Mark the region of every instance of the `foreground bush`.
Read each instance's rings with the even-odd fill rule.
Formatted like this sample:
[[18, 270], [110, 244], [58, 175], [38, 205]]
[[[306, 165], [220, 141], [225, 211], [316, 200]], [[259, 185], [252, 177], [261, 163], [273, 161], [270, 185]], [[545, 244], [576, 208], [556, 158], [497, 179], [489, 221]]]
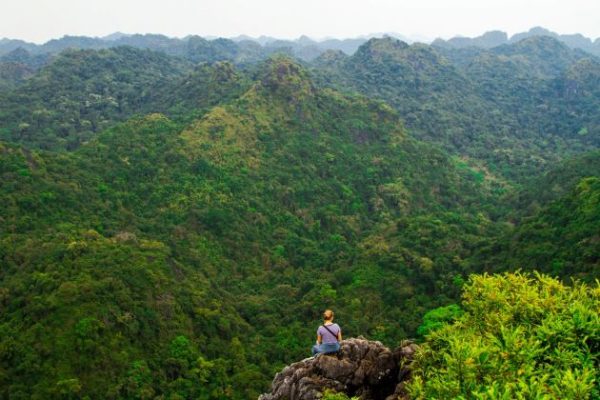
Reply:
[[592, 287], [576, 282], [570, 287], [549, 276], [517, 274], [472, 276], [463, 293], [462, 307], [466, 313], [451, 324], [446, 324], [430, 333], [416, 360], [413, 380], [408, 389], [412, 397], [418, 399], [596, 399], [600, 397], [599, 379], [600, 337], [600, 287], [598, 283]]

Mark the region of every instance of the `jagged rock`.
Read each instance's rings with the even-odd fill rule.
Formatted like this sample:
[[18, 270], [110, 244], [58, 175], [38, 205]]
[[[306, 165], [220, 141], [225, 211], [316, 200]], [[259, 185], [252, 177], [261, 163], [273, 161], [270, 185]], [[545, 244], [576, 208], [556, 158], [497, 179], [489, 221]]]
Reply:
[[369, 341], [363, 338], [354, 338], [341, 341], [341, 349], [337, 354], [327, 355], [320, 355], [297, 362], [286, 367], [276, 375], [273, 381], [271, 393], [261, 395], [258, 400], [319, 400], [327, 389], [337, 392], [343, 392], [350, 396], [357, 396], [363, 400], [386, 400], [397, 399], [402, 393], [403, 383], [409, 376], [409, 367], [417, 347], [414, 343], [407, 342], [393, 352], [379, 342]]

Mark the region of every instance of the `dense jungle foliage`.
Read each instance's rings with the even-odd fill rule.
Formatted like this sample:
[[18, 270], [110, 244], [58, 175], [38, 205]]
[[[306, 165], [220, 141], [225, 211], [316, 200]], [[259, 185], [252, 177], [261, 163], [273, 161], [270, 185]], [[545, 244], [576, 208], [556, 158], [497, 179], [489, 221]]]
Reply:
[[[454, 332], [458, 341], [469, 333], [447, 321], [478, 323], [467, 303], [457, 306], [461, 291], [468, 294], [478, 285], [496, 286], [500, 293], [537, 291], [527, 276], [469, 277], [486, 271], [541, 270], [569, 283], [572, 276], [592, 285], [599, 276], [600, 181], [598, 60], [547, 38], [530, 38], [524, 43], [449, 56], [437, 48], [385, 39], [370, 40], [352, 56], [328, 52], [309, 65], [283, 55], [240, 61], [225, 54], [229, 42], [197, 42], [198, 59], [131, 47], [67, 50], [23, 72], [0, 75], [0, 399], [251, 399], [266, 389], [275, 371], [308, 354], [323, 307], [334, 308], [346, 336], [362, 335], [393, 346], [409, 336], [429, 341], [441, 332]], [[437, 396], [445, 359], [433, 357], [423, 368], [423, 379], [414, 383], [415, 396]], [[593, 310], [594, 304], [581, 284], [569, 287], [543, 276], [539, 281], [560, 289], [557, 300]], [[571, 368], [574, 382], [583, 379], [592, 386], [581, 399], [599, 392], [587, 370], [598, 348], [584, 366], [547, 360], [547, 368]], [[468, 382], [454, 396], [471, 391], [488, 392], [494, 383]], [[508, 80], [505, 68], [522, 68], [523, 81]], [[567, 325], [567, 311], [542, 310]], [[537, 335], [535, 326], [514, 327], [524, 335]], [[510, 394], [499, 380], [496, 389]]]
[[599, 146], [600, 122], [597, 114], [600, 82], [600, 60], [587, 53], [571, 49], [551, 37], [532, 37], [517, 43], [474, 52], [448, 51], [421, 44], [410, 45], [391, 38], [371, 39], [350, 57], [336, 57], [329, 52], [315, 61], [318, 71], [324, 71], [320, 79], [324, 84], [339, 88], [350, 88], [366, 95], [384, 100], [397, 109], [410, 131], [418, 138], [440, 144], [450, 152], [485, 161], [490, 172], [518, 181], [526, 179], [532, 172], [539, 173], [566, 156], [584, 152]]
[[464, 311], [463, 315], [431, 332], [417, 357], [413, 379], [407, 388], [413, 399], [455, 399], [460, 398], [485, 399], [595, 399], [600, 397], [599, 375], [600, 367], [600, 286], [597, 282], [590, 286], [577, 282], [567, 286], [557, 280], [544, 275], [529, 276], [518, 273], [492, 276], [473, 275], [463, 290], [461, 307]]

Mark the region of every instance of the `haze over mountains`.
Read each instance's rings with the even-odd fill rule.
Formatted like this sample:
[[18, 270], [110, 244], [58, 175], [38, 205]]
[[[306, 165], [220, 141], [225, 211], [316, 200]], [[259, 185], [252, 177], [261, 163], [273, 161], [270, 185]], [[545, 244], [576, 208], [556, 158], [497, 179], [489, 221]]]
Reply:
[[[548, 36], [553, 37], [570, 47], [584, 50], [600, 57], [600, 38], [587, 38], [580, 34], [558, 34], [541, 27], [535, 27], [526, 32], [518, 33], [509, 37], [507, 33], [500, 31], [489, 31], [478, 37], [471, 38], [463, 37], [455, 37], [448, 40], [438, 39], [433, 40], [415, 36], [407, 36], [396, 33], [384, 33], [372, 34], [354, 38], [339, 39], [331, 38], [316, 40], [304, 35], [294, 40], [282, 39], [266, 36], [255, 38], [246, 35], [242, 35], [225, 40], [234, 42], [243, 47], [253, 47], [251, 43], [258, 43], [266, 52], [279, 51], [286, 51], [304, 60], [310, 60], [327, 50], [340, 50], [349, 55], [353, 54], [359, 46], [371, 38], [389, 36], [411, 44], [416, 42], [429, 43], [435, 46], [457, 48], [474, 47], [489, 48], [511, 43], [533, 36]], [[114, 33], [100, 38], [95, 38], [80, 36], [66, 36], [60, 39], [54, 39], [40, 45], [16, 39], [4, 38], [0, 40], [0, 57], [16, 49], [21, 48], [33, 54], [53, 54], [68, 48], [91, 49], [96, 49], [127, 45], [137, 47], [167, 52], [172, 55], [184, 55], [186, 43], [201, 40], [199, 36], [192, 35], [179, 39], [156, 34], [127, 34], [119, 32]], [[225, 39], [211, 36], [203, 39], [212, 41]]]
[[509, 37], [505, 32], [499, 31], [489, 31], [478, 37], [471, 38], [461, 37], [455, 37], [449, 40], [437, 39], [431, 44], [435, 46], [459, 48], [472, 47], [491, 48], [505, 44], [514, 43], [526, 38], [534, 36], [547, 36], [552, 37], [562, 42], [571, 48], [584, 50], [598, 56], [600, 55], [600, 38], [588, 38], [580, 34], [558, 34], [541, 27], [534, 27], [527, 32], [517, 33]]
[[[600, 275], [600, 59], [592, 53], [596, 43], [534, 31], [516, 38], [493, 32], [480, 38], [409, 44], [392, 37], [315, 42], [310, 40], [169, 38], [161, 35], [113, 35], [103, 38], [66, 37], [39, 46], [12, 40], [0, 40], [0, 399], [250, 399], [265, 391], [275, 371], [306, 356], [314, 340], [314, 325], [325, 307], [334, 307], [347, 336], [362, 335], [392, 345], [417, 336], [429, 356], [421, 360], [413, 398], [465, 398], [476, 392], [483, 398], [517, 398], [533, 390], [550, 398], [570, 398], [572, 392], [589, 399], [600, 394], [600, 293], [593, 283]], [[568, 282], [574, 277], [588, 283], [568, 290], [555, 280], [509, 275], [487, 279], [479, 274], [514, 270], [546, 272]]]

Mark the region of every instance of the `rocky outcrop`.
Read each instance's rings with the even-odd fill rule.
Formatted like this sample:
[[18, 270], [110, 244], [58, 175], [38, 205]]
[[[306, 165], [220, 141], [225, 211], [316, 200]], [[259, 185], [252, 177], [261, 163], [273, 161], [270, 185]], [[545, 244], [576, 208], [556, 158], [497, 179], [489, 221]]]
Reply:
[[407, 342], [397, 349], [392, 351], [377, 341], [369, 341], [362, 338], [354, 338], [341, 341], [341, 349], [337, 354], [327, 355], [318, 355], [287, 366], [274, 377], [271, 393], [261, 395], [258, 400], [313, 400], [320, 399], [326, 390], [332, 390], [336, 392], [342, 392], [350, 396], [356, 396], [363, 400], [387, 400], [398, 399], [402, 394], [403, 382], [408, 379], [410, 372], [410, 364], [417, 347], [414, 343]]

